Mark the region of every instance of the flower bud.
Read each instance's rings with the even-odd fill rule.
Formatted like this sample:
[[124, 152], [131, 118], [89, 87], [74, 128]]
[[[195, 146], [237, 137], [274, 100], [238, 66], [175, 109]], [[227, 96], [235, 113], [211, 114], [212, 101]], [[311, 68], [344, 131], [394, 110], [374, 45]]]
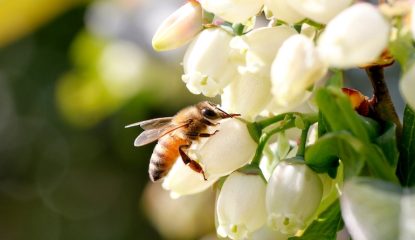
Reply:
[[203, 28], [202, 11], [200, 4], [196, 1], [191, 0], [177, 10], [166, 19], [163, 22], [159, 27], [153, 37], [152, 42], [153, 48], [158, 51], [162, 51], [174, 49], [184, 45], [194, 38]]
[[230, 60], [230, 52], [229, 43], [233, 37], [224, 30], [220, 28], [211, 28], [203, 31], [196, 37], [186, 51], [183, 62], [184, 72], [182, 78], [190, 92], [197, 94], [201, 93], [209, 97], [213, 97], [222, 92], [223, 88], [233, 80], [237, 74], [236, 67]]
[[387, 46], [390, 27], [388, 23], [383, 17], [377, 8], [367, 3], [358, 3], [346, 9], [329, 22], [325, 30], [320, 37], [318, 43], [318, 49], [323, 59], [327, 61], [330, 66], [341, 68], [350, 68], [369, 63], [377, 59]]
[[281, 20], [288, 23], [295, 23], [300, 21], [305, 18], [300, 13], [296, 11], [296, 6], [294, 9], [289, 3], [290, 0], [264, 0], [264, 2], [266, 9], [272, 13], [273, 17], [279, 20]]
[[304, 36], [297, 34], [287, 39], [281, 47], [272, 65], [271, 71], [272, 85], [272, 93], [277, 104], [283, 107], [295, 107], [301, 104], [308, 98], [310, 94], [308, 90], [311, 87], [325, 75], [327, 71], [327, 67], [321, 59], [311, 40]]
[[293, 234], [305, 227], [307, 223], [314, 214], [318, 207], [322, 198], [323, 190], [322, 183], [318, 175], [314, 172], [305, 164], [283, 161], [276, 166], [268, 183], [266, 194], [266, 206], [268, 213], [268, 224], [274, 229], [286, 234]]
[[263, 0], [219, 0], [221, 1], [215, 0], [200, 0], [202, 7], [206, 10], [213, 13], [223, 19], [230, 22], [237, 23], [244, 23], [250, 18], [254, 16], [259, 13], [263, 5]]
[[179, 157], [168, 174], [165, 178], [161, 186], [166, 190], [170, 191], [170, 196], [173, 198], [177, 198], [184, 195], [188, 195], [197, 193], [201, 192], [205, 190], [211, 186], [217, 181], [218, 177], [210, 176], [206, 181], [201, 174], [194, 171], [188, 166], [184, 164], [182, 159]]
[[265, 196], [265, 191], [266, 187], [265, 183], [261, 177], [257, 175], [248, 175], [237, 172], [234, 172], [228, 177], [223, 185], [217, 200], [216, 213], [217, 213], [218, 223], [217, 233], [222, 237], [228, 237], [232, 239], [245, 239], [249, 237], [251, 233], [261, 228], [266, 223]]
[[412, 107], [412, 109], [415, 109], [415, 64], [413, 64], [403, 76], [400, 81], [400, 90], [404, 99], [405, 99], [408, 105]]
[[348, 7], [352, 2], [352, 0], [335, 0], [337, 1], [329, 0], [288, 0], [288, 4], [298, 12], [304, 16], [313, 20], [320, 23], [326, 23], [344, 9]]
[[209, 179], [211, 175], [218, 176], [223, 176], [232, 172], [250, 162], [255, 152], [257, 145], [255, 141], [251, 137], [245, 124], [238, 119], [230, 118], [231, 119], [226, 119], [220, 122], [217, 133], [207, 139], [205, 143], [199, 148], [196, 151], [199, 160], [202, 164], [206, 175]]

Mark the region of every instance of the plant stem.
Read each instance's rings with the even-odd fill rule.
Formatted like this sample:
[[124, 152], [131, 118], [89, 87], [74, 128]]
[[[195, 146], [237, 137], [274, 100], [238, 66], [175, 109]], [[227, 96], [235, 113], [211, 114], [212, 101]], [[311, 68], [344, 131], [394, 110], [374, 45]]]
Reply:
[[299, 156], [304, 157], [306, 144], [308, 134], [310, 126], [310, 124], [308, 123], [306, 123], [305, 127], [302, 131], [301, 137], [298, 150], [296, 156]]
[[294, 119], [289, 119], [288, 121], [280, 126], [277, 127], [269, 132], [265, 133], [262, 134], [257, 148], [253, 159], [251, 163], [251, 165], [259, 165], [264, 149], [269, 139], [275, 134], [282, 131], [286, 130], [290, 128], [295, 127], [295, 123]]
[[393, 122], [396, 126], [396, 133], [398, 140], [402, 134], [402, 126], [393, 104], [388, 88], [385, 82], [384, 75], [383, 66], [371, 66], [366, 68], [365, 69], [372, 84], [374, 91], [373, 101], [374, 103], [373, 107], [375, 118], [382, 121], [387, 122]]
[[259, 175], [265, 182], [267, 181], [260, 168], [259, 169], [259, 165], [249, 164], [237, 170], [239, 172], [243, 173], [247, 175]]
[[[259, 165], [265, 147], [269, 139], [275, 134], [282, 131], [292, 128], [296, 126], [295, 122], [297, 117], [300, 118], [305, 123], [306, 133], [303, 133], [301, 142], [304, 146], [299, 148], [304, 148], [302, 151], [304, 156], [305, 146], [305, 143], [307, 137], [307, 133], [310, 125], [318, 121], [318, 114], [314, 113], [307, 114], [303, 114], [298, 112], [288, 112], [253, 123], [248, 129], [250, 129], [250, 132], [260, 132], [262, 133], [258, 141], [258, 146], [255, 153], [254, 157], [250, 165]], [[280, 125], [273, 129], [267, 132], [263, 132], [265, 128], [272, 125], [280, 122]]]
[[269, 126], [285, 119], [291, 117], [296, 114], [301, 114], [297, 112], [286, 112], [288, 113], [284, 113], [268, 118], [264, 119], [260, 121], [256, 122], [257, 126], [263, 129]]
[[292, 118], [295, 116], [301, 117], [304, 121], [310, 123], [310, 124], [314, 123], [318, 121], [318, 115], [313, 113], [309, 114], [305, 114], [297, 112], [286, 112], [288, 113], [284, 113], [256, 122], [256, 124], [259, 128], [263, 129], [271, 125], [288, 118]]
[[304, 23], [308, 24], [308, 25], [312, 26], [318, 30], [320, 30], [324, 28], [326, 26], [323, 24], [321, 24], [314, 21], [310, 19], [306, 19], [305, 21], [304, 19]]

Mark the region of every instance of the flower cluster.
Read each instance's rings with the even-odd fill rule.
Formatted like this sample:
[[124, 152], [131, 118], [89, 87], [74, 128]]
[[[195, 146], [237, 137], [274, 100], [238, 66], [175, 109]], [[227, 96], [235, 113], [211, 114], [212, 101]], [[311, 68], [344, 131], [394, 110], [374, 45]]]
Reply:
[[[183, 62], [184, 73], [182, 78], [191, 93], [213, 97], [221, 94], [223, 107], [228, 111], [241, 113], [244, 119], [252, 120], [261, 114], [277, 113], [294, 109], [307, 101], [312, 94], [312, 89], [323, 80], [329, 67], [346, 69], [364, 65], [376, 60], [387, 47], [391, 26], [376, 7], [367, 3], [352, 4], [350, 0], [326, 1], [298, 1], [278, 0], [256, 1], [206, 1], [190, 1], [167, 19], [159, 28], [153, 39], [153, 45], [156, 50], [168, 50], [191, 42], [187, 49]], [[254, 27], [255, 19], [263, 8], [269, 22], [267, 27]], [[209, 20], [208, 18], [213, 13], [215, 17]], [[301, 26], [300, 32], [296, 27]]]
[[[219, 130], [216, 134], [193, 145], [188, 154], [202, 165], [208, 181], [178, 160], [164, 180], [163, 187], [176, 196], [196, 193], [204, 190], [216, 183], [219, 190], [216, 206], [217, 232], [220, 236], [235, 239], [255, 238], [265, 232], [273, 239], [282, 239], [303, 233], [318, 214], [325, 214], [338, 196], [343, 179], [340, 173], [343, 165], [345, 179], [364, 174], [362, 170], [365, 165], [373, 176], [393, 181], [397, 180], [394, 171], [397, 163], [387, 159], [390, 155], [382, 147], [382, 141], [373, 139], [387, 132], [384, 124], [381, 129], [372, 121], [396, 123], [398, 137], [400, 124], [395, 112], [383, 102], [387, 93], [378, 90], [380, 86], [374, 86], [375, 96], [371, 100], [354, 90], [340, 89], [341, 71], [352, 68], [365, 68], [370, 77], [374, 78], [376, 71], [393, 63], [394, 59], [400, 62], [405, 72], [400, 83], [402, 94], [410, 106], [415, 107], [415, 67], [402, 49], [402, 41], [412, 48], [411, 29], [415, 39], [415, 25], [405, 19], [410, 16], [410, 2], [376, 5], [348, 0], [198, 0], [190, 0], [163, 22], [153, 38], [154, 49], [161, 51], [173, 49], [189, 43], [183, 59], [183, 81], [191, 93], [212, 97], [221, 96], [221, 109], [228, 112], [239, 113], [242, 117], [223, 120], [210, 130]], [[382, 160], [386, 170], [377, 165]], [[382, 159], [374, 164], [370, 158]]]

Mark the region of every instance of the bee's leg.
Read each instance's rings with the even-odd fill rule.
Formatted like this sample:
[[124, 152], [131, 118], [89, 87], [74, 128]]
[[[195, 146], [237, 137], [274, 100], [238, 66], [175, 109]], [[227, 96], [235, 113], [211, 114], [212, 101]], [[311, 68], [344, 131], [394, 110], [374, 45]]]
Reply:
[[189, 145], [181, 145], [179, 148], [179, 152], [182, 159], [185, 165], [187, 165], [194, 171], [202, 174], [205, 181], [206, 180], [207, 180], [203, 169], [200, 164], [193, 160], [185, 153], [183, 149], [187, 149], [191, 146]]
[[217, 133], [218, 132], [220, 131], [218, 130], [216, 130], [212, 133], [199, 133], [199, 135], [197, 136], [202, 137], [209, 137]]
[[209, 126], [216, 126], [220, 124], [219, 122], [215, 123], [212, 122], [204, 118], [201, 120], [204, 124], [205, 124]]
[[197, 137], [209, 137], [217, 133], [218, 132], [220, 131], [218, 130], [216, 130], [212, 133], [203, 133], [191, 132], [187, 133], [187, 137], [188, 136], [192, 139], [197, 139]]

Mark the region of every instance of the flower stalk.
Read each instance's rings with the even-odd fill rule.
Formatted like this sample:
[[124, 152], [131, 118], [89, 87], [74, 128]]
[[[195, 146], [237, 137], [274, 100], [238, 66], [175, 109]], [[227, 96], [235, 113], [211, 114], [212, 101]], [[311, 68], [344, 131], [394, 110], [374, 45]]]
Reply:
[[402, 125], [397, 114], [393, 104], [391, 96], [390, 96], [388, 88], [385, 82], [383, 66], [371, 66], [366, 68], [364, 68], [370, 80], [373, 87], [374, 95], [371, 101], [374, 103], [373, 107], [375, 118], [385, 122], [392, 121], [396, 126], [396, 132], [398, 140], [402, 134]]
[[281, 125], [275, 128], [269, 132], [265, 133], [262, 134], [260, 138], [259, 143], [257, 148], [253, 159], [251, 163], [251, 164], [260, 166], [259, 165], [259, 163], [263, 154], [264, 149], [269, 139], [275, 134], [282, 131], [295, 127], [295, 123], [294, 119], [289, 119]]
[[[296, 127], [296, 119], [300, 118], [304, 124], [305, 128], [302, 134], [299, 152], [303, 154], [299, 156], [304, 156], [306, 139], [309, 127], [314, 123], [318, 121], [318, 115], [315, 113], [306, 114], [297, 112], [288, 112], [271, 117], [254, 123], [248, 124], [248, 129], [251, 129], [250, 133], [255, 132], [258, 136], [258, 132], [262, 133], [258, 140], [258, 144], [253, 160], [251, 161], [251, 165], [259, 165], [265, 147], [271, 137], [277, 133], [284, 131], [291, 128]], [[279, 123], [280, 125], [273, 129], [267, 132], [263, 132], [266, 127]]]
[[304, 129], [302, 131], [299, 146], [297, 153], [297, 156], [300, 157], [304, 157], [306, 145], [308, 134], [310, 127], [311, 126], [309, 122], [306, 122], [305, 125]]

